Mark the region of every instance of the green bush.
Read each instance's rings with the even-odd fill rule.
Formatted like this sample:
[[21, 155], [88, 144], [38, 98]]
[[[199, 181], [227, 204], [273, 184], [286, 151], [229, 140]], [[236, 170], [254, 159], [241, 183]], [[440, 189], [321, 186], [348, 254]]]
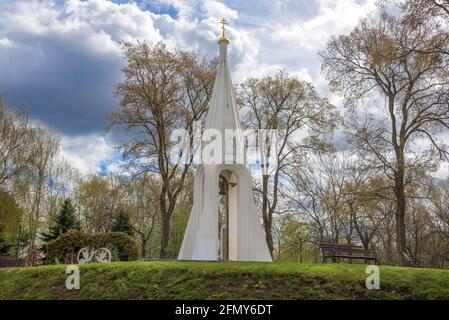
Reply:
[[75, 230], [69, 230], [69, 231], [59, 236], [57, 239], [49, 241], [46, 246], [46, 255], [45, 262], [46, 264], [65, 263], [68, 257], [78, 252], [81, 248], [86, 247], [98, 249], [101, 247], [107, 247], [113, 254], [113, 261], [118, 257], [120, 261], [129, 261], [138, 260], [140, 257], [137, 240], [122, 232], [100, 233], [96, 234], [86, 233]]

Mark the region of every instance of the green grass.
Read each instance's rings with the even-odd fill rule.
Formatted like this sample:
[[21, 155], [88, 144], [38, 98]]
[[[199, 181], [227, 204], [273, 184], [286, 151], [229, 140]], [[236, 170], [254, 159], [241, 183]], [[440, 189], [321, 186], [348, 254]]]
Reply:
[[449, 299], [449, 270], [405, 268], [385, 266], [380, 266], [380, 290], [366, 290], [365, 280], [368, 275], [365, 272], [366, 265], [352, 264], [299, 264], [295, 263], [191, 262], [161, 261], [159, 262], [121, 262], [105, 264], [80, 265], [81, 281], [81, 290], [69, 290], [65, 288], [66, 265], [58, 265], [29, 268], [20, 268], [0, 269], [0, 299]]

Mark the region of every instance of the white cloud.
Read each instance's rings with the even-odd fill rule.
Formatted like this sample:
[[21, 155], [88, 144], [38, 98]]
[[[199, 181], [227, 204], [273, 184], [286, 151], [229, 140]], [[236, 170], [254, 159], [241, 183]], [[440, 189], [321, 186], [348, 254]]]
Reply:
[[9, 47], [13, 46], [12, 45], [12, 41], [11, 41], [7, 38], [0, 38], [0, 46]]
[[362, 18], [375, 9], [375, 1], [370, 0], [360, 5], [358, 1], [352, 0], [335, 1], [331, 0], [322, 0], [320, 3], [319, 15], [305, 22], [299, 22], [291, 25], [277, 24], [270, 26], [271, 31], [270, 34], [271, 38], [275, 39], [281, 42], [294, 42], [299, 46], [308, 50], [314, 50], [322, 48], [326, 43], [331, 35], [336, 35], [349, 32], [358, 22]]
[[319, 10], [316, 16], [310, 17], [306, 19], [295, 21], [281, 21], [267, 25], [262, 33], [265, 45], [261, 46], [263, 59], [269, 63], [271, 62], [284, 64], [290, 69], [296, 69], [304, 66], [315, 79], [318, 75], [320, 63], [316, 54], [324, 48], [331, 36], [349, 32], [358, 22], [362, 18], [375, 9], [375, 0], [370, 0], [362, 4], [355, 0], [343, 0], [339, 1], [321, 0], [319, 3]]
[[7, 9], [0, 12], [0, 27], [1, 33], [6, 34], [9, 39], [16, 39], [24, 45], [32, 45], [36, 42], [58, 41], [62, 42], [66, 49], [101, 55], [112, 53], [120, 55], [120, 43], [126, 41], [144, 40], [157, 41], [162, 39], [158, 31], [153, 25], [152, 15], [148, 12], [141, 10], [135, 3], [127, 4], [117, 4], [104, 0], [89, 0], [85, 1], [75, 0], [68, 0], [61, 8], [51, 1], [18, 1], [11, 4]]
[[62, 145], [61, 152], [62, 156], [68, 161], [71, 166], [78, 170], [83, 174], [94, 173], [98, 173], [100, 170], [100, 166], [104, 160], [109, 159], [114, 156], [114, 149], [104, 137], [96, 134], [88, 135], [72, 137], [63, 136], [61, 141]]
[[235, 20], [233, 19], [238, 19], [239, 15], [237, 11], [230, 8], [224, 4], [220, 2], [211, 0], [207, 0], [209, 1], [204, 1], [203, 6], [204, 11], [206, 15], [206, 16], [218, 19], [224, 18], [229, 20], [230, 19]]
[[[197, 1], [160, 0], [159, 2], [171, 5], [178, 10], [177, 19], [164, 15], [154, 15], [155, 26], [159, 29], [165, 40], [173, 47], [197, 50], [212, 55], [216, 54], [216, 40], [220, 31], [218, 21], [223, 17], [229, 20], [228, 37], [231, 41], [229, 49], [234, 82], [239, 82], [248, 77], [258, 77], [270, 74], [281, 68], [298, 75], [305, 80], [321, 80], [319, 71], [320, 62], [317, 55], [318, 51], [323, 49], [332, 34], [347, 33], [356, 25], [359, 19], [375, 9], [375, 0], [369, 0], [364, 2], [356, 0], [347, 0], [333, 1], [329, 0], [313, 1], [249, 1], [246, 6], [239, 2], [228, 4], [221, 2], [209, 0]], [[321, 81], [322, 92], [330, 95], [325, 83]], [[300, 16], [301, 11], [311, 12], [308, 16]]]

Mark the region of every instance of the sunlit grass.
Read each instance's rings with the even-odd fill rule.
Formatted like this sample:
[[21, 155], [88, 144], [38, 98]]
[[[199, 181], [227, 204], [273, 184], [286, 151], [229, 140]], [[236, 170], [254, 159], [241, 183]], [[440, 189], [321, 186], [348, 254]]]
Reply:
[[225, 262], [198, 262], [159, 261], [155, 262], [120, 262], [105, 264], [80, 265], [81, 281], [81, 290], [68, 290], [65, 286], [66, 275], [64, 265], [58, 265], [29, 268], [0, 269], [0, 299], [449, 299], [449, 270], [407, 268], [380, 266], [380, 290], [367, 290], [365, 286], [366, 274], [366, 265], [358, 264], [313, 264], [279, 263]]

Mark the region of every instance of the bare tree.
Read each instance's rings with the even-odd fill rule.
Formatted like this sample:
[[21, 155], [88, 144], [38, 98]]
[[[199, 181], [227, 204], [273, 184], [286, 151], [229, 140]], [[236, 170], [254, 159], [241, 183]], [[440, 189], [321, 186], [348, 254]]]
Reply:
[[31, 148], [32, 134], [31, 127], [27, 118], [23, 113], [19, 112], [7, 111], [0, 97], [0, 186], [2, 186], [13, 177], [21, 172], [29, 163], [34, 154]]
[[[397, 0], [393, 1], [399, 4], [402, 9], [414, 19], [419, 20], [425, 19], [429, 19], [442, 18], [449, 21], [449, 0], [401, 0]], [[387, 0], [384, 2], [391, 2], [391, 0]]]
[[110, 116], [111, 127], [128, 129], [134, 137], [131, 142], [122, 145], [125, 154], [136, 175], [146, 172], [153, 172], [157, 173], [161, 182], [158, 193], [161, 222], [161, 240], [160, 257], [167, 259], [170, 229], [170, 220], [176, 205], [178, 197], [183, 188], [193, 155], [189, 156], [189, 160], [185, 165], [170, 158], [170, 152], [174, 142], [170, 140], [170, 134], [174, 129], [183, 128], [192, 131], [194, 121], [203, 119], [211, 94], [214, 76], [215, 62], [200, 60], [196, 54], [184, 52], [171, 52], [161, 43], [154, 46], [144, 42], [135, 44], [124, 44], [123, 53], [128, 65], [123, 68], [124, 81], [117, 86], [116, 93], [121, 99], [120, 108]]
[[9, 189], [25, 212], [21, 230], [23, 237], [27, 238], [28, 245], [32, 246], [38, 243], [38, 235], [42, 229], [48, 227], [51, 222], [51, 216], [57, 211], [57, 206], [65, 196], [71, 174], [71, 170], [67, 163], [60, 155], [60, 138], [56, 133], [39, 124], [35, 124], [29, 126], [29, 136], [27, 145], [32, 155], [24, 165], [21, 171], [12, 178], [9, 185]]
[[[330, 81], [331, 88], [345, 97], [346, 105], [350, 107], [349, 111], [354, 115], [361, 111], [357, 107], [370, 95], [380, 96], [386, 103], [385, 107], [377, 108], [383, 112], [365, 117], [363, 121], [356, 119], [352, 122], [349, 134], [353, 143], [363, 156], [371, 159], [382, 166], [385, 174], [393, 183], [396, 206], [397, 249], [402, 263], [402, 253], [406, 248], [405, 220], [406, 208], [406, 192], [407, 174], [412, 167], [420, 162], [434, 160], [440, 158], [447, 158], [448, 154], [446, 147], [437, 136], [442, 130], [449, 128], [449, 60], [440, 52], [428, 52], [426, 48], [432, 47], [435, 41], [440, 41], [435, 24], [424, 23], [414, 27], [398, 18], [383, 13], [377, 16], [364, 19], [350, 34], [332, 38], [325, 51], [321, 53], [323, 60], [322, 70]], [[416, 148], [412, 143], [419, 139], [427, 140], [429, 146], [425, 150]], [[449, 39], [446, 39], [445, 46], [449, 46]]]
[[441, 186], [433, 186], [431, 194], [431, 199], [434, 209], [435, 216], [438, 218], [436, 226], [440, 233], [444, 235], [449, 244], [449, 179]]
[[[273, 255], [273, 237], [272, 233], [273, 215], [277, 209], [279, 198], [279, 185], [288, 163], [292, 161], [292, 156], [300, 150], [311, 149], [323, 149], [330, 146], [325, 143], [323, 138], [330, 136], [338, 122], [338, 117], [332, 106], [326, 99], [320, 98], [312, 85], [298, 80], [284, 71], [279, 71], [273, 76], [268, 76], [262, 79], [250, 79], [241, 84], [239, 94], [241, 104], [249, 110], [244, 120], [246, 126], [253, 129], [274, 129], [278, 130], [277, 140], [278, 144], [277, 150], [272, 150], [268, 145], [267, 154], [261, 159], [270, 159], [270, 154], [274, 154], [276, 164], [262, 163], [262, 181], [261, 186], [256, 188], [256, 192], [261, 196], [261, 210], [267, 243], [271, 254]], [[307, 138], [301, 139], [297, 137], [302, 133], [308, 133]]]
[[[396, 4], [402, 11], [404, 17], [403, 21], [408, 24], [412, 28], [416, 28], [423, 23], [432, 24], [439, 28], [441, 26], [447, 25], [449, 21], [449, 0], [380, 0], [379, 4]], [[449, 37], [449, 30], [446, 28], [441, 28], [438, 33], [434, 35], [435, 38], [431, 46], [417, 49], [427, 53], [438, 52], [444, 55], [449, 55], [449, 51], [447, 47], [447, 41]]]
[[[354, 229], [355, 233], [362, 244], [365, 250], [371, 250], [375, 238], [382, 223], [383, 217], [379, 215], [376, 206], [378, 202], [385, 198], [385, 191], [389, 192], [389, 188], [385, 190], [383, 177], [379, 176], [379, 172], [363, 165], [363, 161], [357, 160], [349, 161], [348, 159], [344, 161], [348, 164], [342, 169], [346, 171], [348, 178], [344, 186], [344, 194], [346, 211], [351, 225]], [[354, 236], [352, 233], [350, 236]]]
[[160, 187], [159, 182], [154, 176], [153, 178], [154, 173], [144, 173], [123, 186], [127, 194], [127, 199], [126, 204], [127, 210], [130, 214], [131, 225], [140, 242], [141, 248], [141, 257], [150, 257], [153, 251], [151, 246], [153, 237], [155, 236], [155, 229], [160, 225], [159, 212], [158, 191]]
[[100, 176], [96, 175], [92, 175], [79, 180], [74, 193], [76, 206], [80, 214], [83, 227], [90, 232], [96, 233], [101, 232], [107, 232], [111, 231], [113, 220], [122, 208], [125, 201], [124, 194], [121, 189], [122, 185], [124, 179], [116, 175]]
[[336, 155], [331, 153], [309, 153], [308, 157], [297, 166], [297, 160], [289, 171], [289, 175], [291, 183], [291, 189], [283, 194], [288, 200], [292, 209], [303, 216], [309, 227], [312, 240], [318, 248], [321, 241], [338, 243], [343, 237], [347, 238], [345, 231], [348, 221], [345, 217], [345, 206], [344, 187], [347, 182], [348, 177], [343, 169], [344, 164], [343, 159], [338, 159]]

